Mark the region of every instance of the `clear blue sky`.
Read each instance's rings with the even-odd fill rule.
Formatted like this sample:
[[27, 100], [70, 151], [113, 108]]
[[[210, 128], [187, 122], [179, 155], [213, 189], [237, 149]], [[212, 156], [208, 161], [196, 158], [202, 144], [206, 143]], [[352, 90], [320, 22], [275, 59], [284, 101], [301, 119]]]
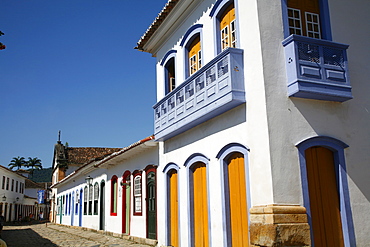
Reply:
[[153, 111], [152, 107], [155, 103], [155, 59], [148, 53], [144, 53], [133, 49], [136, 44], [168, 0], [144, 0], [138, 1], [116, 0], [1, 0], [0, 30], [6, 34], [0, 37], [0, 41], [8, 47], [0, 52], [0, 165], [7, 166], [13, 157], [37, 157], [41, 159], [44, 167], [51, 167], [54, 146], [58, 137], [58, 130], [62, 131], [61, 139], [63, 143], [68, 142], [70, 147], [124, 147], [153, 134]]

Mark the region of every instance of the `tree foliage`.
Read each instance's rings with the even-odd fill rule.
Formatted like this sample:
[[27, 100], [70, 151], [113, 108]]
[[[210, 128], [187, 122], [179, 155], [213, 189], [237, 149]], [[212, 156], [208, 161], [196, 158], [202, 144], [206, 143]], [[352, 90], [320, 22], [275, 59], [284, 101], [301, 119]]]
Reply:
[[36, 157], [34, 158], [28, 157], [28, 161], [26, 161], [24, 157], [17, 156], [19, 157], [14, 157], [8, 165], [10, 169], [17, 168], [17, 170], [23, 168], [21, 167], [31, 168], [31, 170], [40, 169], [42, 169], [42, 164], [41, 160]]
[[25, 166], [28, 168], [31, 168], [32, 170], [37, 169], [42, 169], [42, 165], [41, 160], [36, 157], [34, 158], [28, 157], [28, 161], [27, 161]]
[[17, 170], [21, 168], [26, 165], [27, 162], [26, 161], [24, 157], [23, 157], [17, 156], [19, 157], [14, 157], [9, 164], [10, 165], [8, 165], [10, 169], [17, 168]]

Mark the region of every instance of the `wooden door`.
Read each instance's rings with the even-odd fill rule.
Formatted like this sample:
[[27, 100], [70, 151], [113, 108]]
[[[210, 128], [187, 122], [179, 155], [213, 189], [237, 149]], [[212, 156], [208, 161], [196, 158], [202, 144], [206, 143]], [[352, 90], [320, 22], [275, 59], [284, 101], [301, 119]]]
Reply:
[[209, 247], [208, 217], [208, 211], [206, 175], [206, 164], [199, 162], [194, 164], [192, 169], [193, 173], [193, 218], [194, 240], [194, 247]]
[[[99, 230], [105, 230], [105, 182], [103, 182], [101, 183], [100, 198], [100, 203], [99, 220]], [[81, 210], [80, 211], [81, 213]]]
[[122, 179], [123, 183], [122, 190], [122, 233], [127, 234], [129, 234], [130, 211], [130, 187], [129, 183], [130, 179], [130, 174], [129, 172], [125, 172]]
[[333, 152], [323, 147], [312, 147], [305, 151], [309, 195], [311, 216], [311, 226], [312, 228], [315, 247], [319, 247], [323, 246], [332, 247], [334, 246], [339, 247], [344, 246], [341, 221], [339, 199], [336, 176], [334, 158]]
[[147, 199], [146, 197], [147, 203], [147, 237], [151, 239], [156, 239], [157, 237], [157, 231], [156, 210], [156, 185], [155, 172], [152, 171], [147, 174]]
[[248, 234], [249, 230], [248, 225], [247, 207], [246, 184], [244, 158], [242, 154], [237, 153], [232, 155], [228, 161], [228, 179], [229, 195], [228, 193], [229, 201], [229, 211], [231, 242], [233, 247], [245, 247], [249, 246], [249, 239]]
[[179, 225], [178, 212], [179, 214], [178, 207], [178, 176], [177, 171], [174, 170], [169, 173], [169, 221], [170, 237], [169, 244], [174, 247], [178, 247], [179, 245], [179, 231], [178, 227]]

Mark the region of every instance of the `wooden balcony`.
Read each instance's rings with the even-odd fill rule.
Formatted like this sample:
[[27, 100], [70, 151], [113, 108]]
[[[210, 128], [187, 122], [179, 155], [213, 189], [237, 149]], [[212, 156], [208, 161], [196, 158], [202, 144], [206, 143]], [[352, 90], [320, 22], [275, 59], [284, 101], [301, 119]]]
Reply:
[[245, 102], [243, 54], [243, 50], [234, 48], [228, 48], [203, 67], [153, 106], [155, 117], [154, 123], [155, 135], [156, 140], [164, 140], [168, 139], [229, 110]]

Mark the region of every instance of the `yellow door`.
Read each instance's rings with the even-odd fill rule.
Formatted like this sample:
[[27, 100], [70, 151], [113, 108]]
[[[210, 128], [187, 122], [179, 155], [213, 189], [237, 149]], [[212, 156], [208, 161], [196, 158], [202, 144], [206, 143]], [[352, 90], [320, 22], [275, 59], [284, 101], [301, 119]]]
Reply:
[[206, 165], [199, 162], [193, 166], [193, 194], [194, 202], [193, 200], [194, 233], [194, 247], [205, 247], [209, 246], [208, 237], [208, 209], [207, 196], [206, 173]]
[[339, 205], [339, 200], [336, 177], [333, 152], [323, 147], [313, 147], [305, 150], [306, 159], [307, 175], [309, 192], [312, 228], [315, 247], [327, 246], [328, 247], [339, 247], [344, 246], [341, 221]]
[[236, 34], [235, 17], [235, 13], [234, 4], [231, 4], [224, 12], [220, 19], [221, 45], [222, 50], [223, 50], [229, 47], [236, 47]]
[[232, 247], [245, 247], [249, 246], [248, 227], [247, 205], [246, 192], [246, 184], [244, 164], [244, 158], [242, 154], [237, 153], [232, 155], [229, 160], [228, 167], [229, 194], [230, 221], [231, 233]]
[[169, 189], [170, 213], [169, 211], [170, 219], [170, 245], [174, 247], [178, 247], [179, 246], [179, 242], [178, 221], [178, 175], [176, 171], [171, 171], [169, 175]]
[[190, 75], [194, 74], [196, 71], [200, 69], [202, 65], [201, 60], [201, 49], [200, 36], [198, 35], [191, 43], [188, 49], [189, 67], [189, 71]]

